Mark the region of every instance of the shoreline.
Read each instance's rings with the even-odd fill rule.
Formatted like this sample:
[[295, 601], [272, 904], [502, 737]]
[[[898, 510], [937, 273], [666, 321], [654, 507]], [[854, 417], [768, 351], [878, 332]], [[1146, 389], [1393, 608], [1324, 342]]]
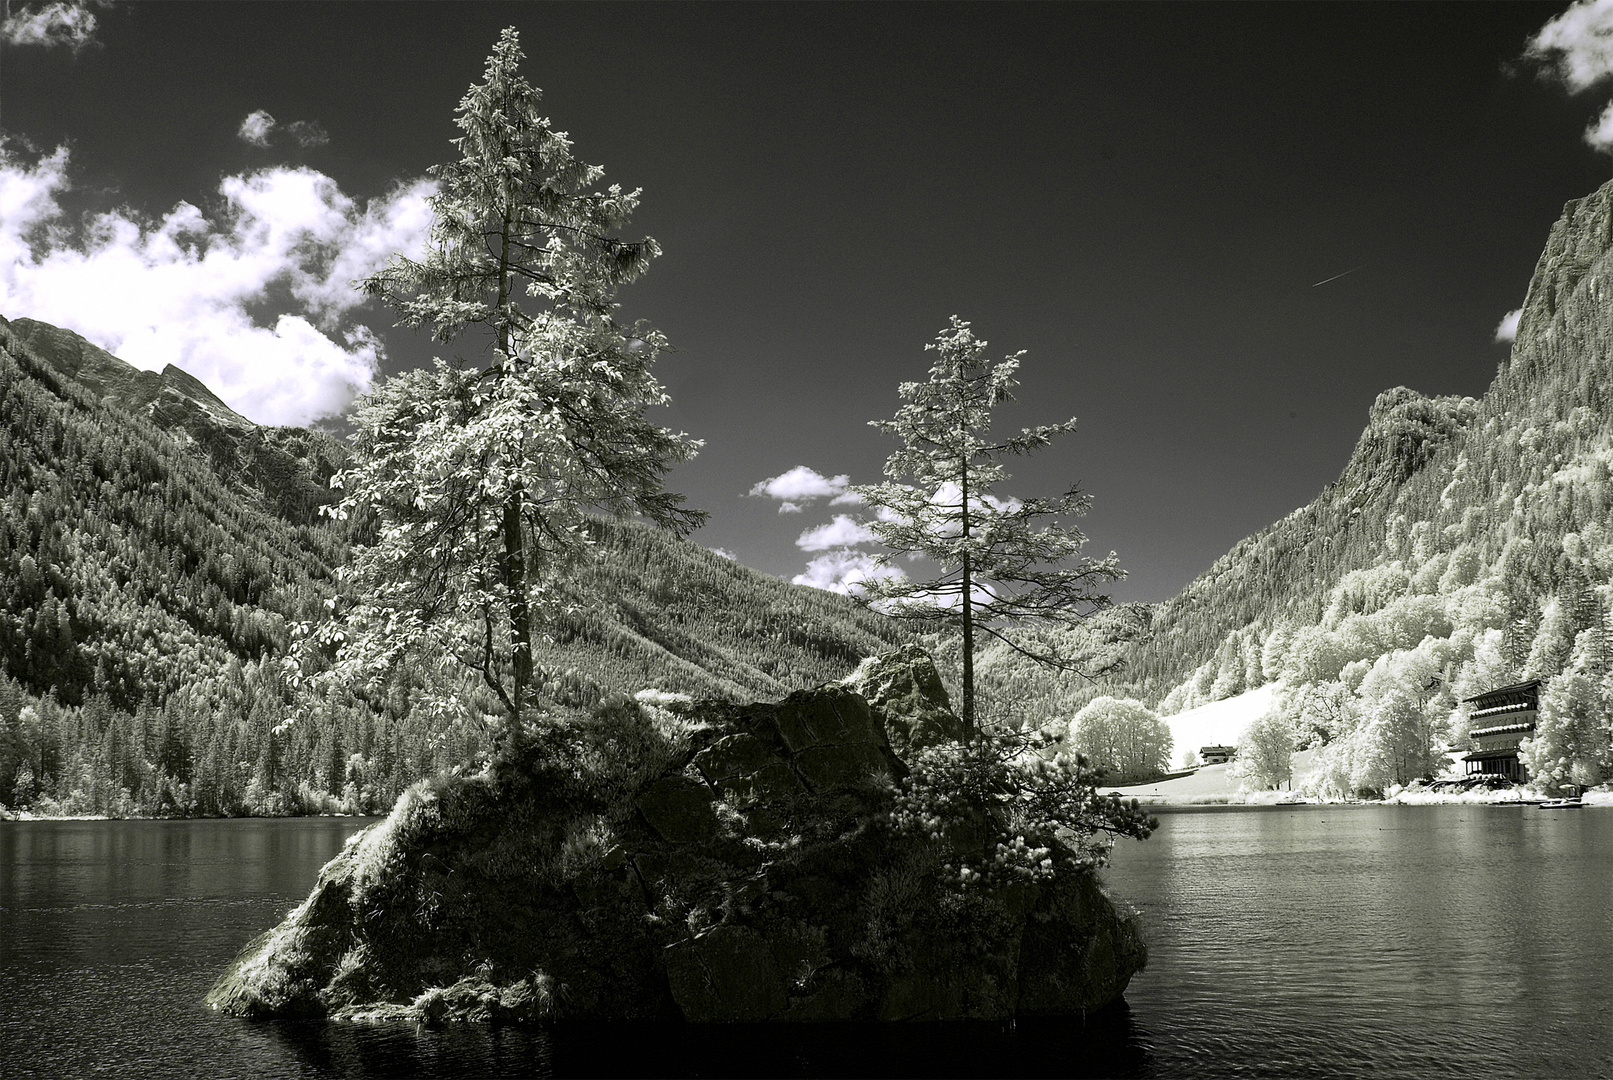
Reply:
[[343, 813], [311, 814], [156, 816], [66, 815], [51, 815], [0, 808], [0, 823], [40, 821], [58, 822], [73, 821], [188, 822], [205, 821], [221, 821], [325, 819], [382, 819], [386, 814], [347, 814]]
[[[1446, 793], [1403, 791], [1382, 799], [1327, 799], [1288, 792], [1236, 793], [1173, 799], [1168, 796], [1154, 796], [1137, 794], [1120, 789], [1109, 789], [1101, 794], [1114, 794], [1126, 799], [1135, 799], [1139, 805], [1156, 814], [1208, 810], [1296, 809], [1307, 807], [1377, 807], [1443, 805], [1490, 806], [1509, 808], [1536, 807], [1548, 797], [1523, 791]], [[1582, 808], [1613, 808], [1613, 791], [1591, 791], [1582, 796]]]

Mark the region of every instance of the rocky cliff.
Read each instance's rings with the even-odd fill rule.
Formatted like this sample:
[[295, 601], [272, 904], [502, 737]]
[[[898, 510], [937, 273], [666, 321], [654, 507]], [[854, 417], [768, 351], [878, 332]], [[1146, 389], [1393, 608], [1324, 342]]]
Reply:
[[1090, 871], [1068, 870], [1050, 881], [965, 890], [937, 888], [934, 870], [947, 855], [944, 838], [927, 844], [897, 838], [884, 823], [896, 781], [908, 772], [901, 753], [955, 735], [958, 726], [929, 658], [912, 647], [866, 663], [847, 683], [798, 692], [780, 702], [728, 706], [648, 694], [602, 708], [564, 740], [542, 736], [482, 774], [426, 782], [406, 792], [389, 818], [358, 835], [323, 871], [308, 901], [243, 951], [207, 997], [213, 1007], [241, 1015], [493, 1020], [675, 1018], [698, 1022], [949, 1019], [1081, 1014], [1114, 1001], [1147, 958], [1134, 918], [1117, 910]]

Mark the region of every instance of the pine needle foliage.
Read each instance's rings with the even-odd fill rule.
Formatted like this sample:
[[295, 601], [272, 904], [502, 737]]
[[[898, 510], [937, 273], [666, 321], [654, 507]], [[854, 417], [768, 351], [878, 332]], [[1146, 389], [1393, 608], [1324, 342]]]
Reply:
[[640, 275], [660, 250], [653, 238], [628, 242], [616, 235], [638, 204], [639, 192], [597, 187], [604, 171], [575, 158], [570, 139], [538, 112], [540, 93], [519, 74], [522, 55], [514, 28], [504, 30], [488, 59], [483, 81], [471, 87], [457, 107], [460, 159], [431, 169], [436, 184], [429, 252], [418, 260], [399, 255], [361, 287], [397, 311], [400, 325], [428, 329], [438, 340], [462, 340], [474, 329], [482, 338], [482, 361], [459, 360], [391, 378], [356, 406], [354, 461], [335, 481], [347, 492], [336, 513], [373, 516], [378, 542], [357, 549], [334, 618], [314, 640], [335, 650], [335, 672], [364, 684], [383, 679], [406, 661], [439, 671], [444, 688], [432, 704], [454, 710], [464, 671], [474, 672], [496, 696], [505, 716], [501, 736], [520, 732], [543, 676], [534, 670], [533, 643], [562, 607], [556, 584], [594, 550], [586, 524], [600, 516], [639, 517], [682, 535], [705, 518], [662, 487], [668, 468], [693, 456], [699, 443], [645, 419], [644, 409], [669, 401], [651, 366], [666, 340], [654, 329], [617, 323], [615, 290]]
[[1023, 634], [1026, 624], [1072, 629], [1111, 603], [1099, 588], [1124, 576], [1113, 553], [1103, 560], [1080, 556], [1085, 534], [1058, 521], [1086, 513], [1091, 498], [1074, 487], [1055, 499], [998, 498], [992, 490], [1008, 478], [1004, 457], [1030, 454], [1075, 429], [1076, 420], [1022, 429], [1019, 435], [998, 439], [991, 433], [994, 407], [1011, 400], [1022, 351], [991, 365], [985, 358], [987, 342], [976, 338], [969, 323], [955, 316], [926, 349], [938, 354], [926, 381], [901, 383], [898, 393], [905, 402], [891, 420], [870, 423], [902, 441], [885, 463], [886, 483], [852, 488], [875, 514], [867, 525], [887, 550], [875, 559], [886, 568], [909, 556], [923, 556], [941, 568], [939, 575], [925, 580], [876, 574], [865, 582], [864, 599], [895, 618], [947, 623], [962, 636], [961, 716], [969, 739], [976, 732], [975, 634], [980, 631], [1036, 664], [1093, 676], [1062, 634]]

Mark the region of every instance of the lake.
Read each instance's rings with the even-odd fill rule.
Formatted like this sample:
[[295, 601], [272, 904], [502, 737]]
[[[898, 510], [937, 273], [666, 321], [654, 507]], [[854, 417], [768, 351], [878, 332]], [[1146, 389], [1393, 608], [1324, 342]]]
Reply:
[[929, 1075], [1521, 1077], [1613, 1076], [1613, 811], [1473, 806], [1311, 808], [1216, 808], [1165, 814], [1153, 839], [1119, 846], [1106, 879], [1141, 912], [1151, 949], [1150, 968], [1133, 980], [1122, 1007], [1079, 1021], [896, 1028], [697, 1028], [615, 1024], [529, 1031], [253, 1022], [217, 1016], [200, 1004], [211, 982], [240, 946], [301, 902], [321, 866], [365, 820], [339, 818], [178, 822], [0, 822], [0, 1077], [152, 1076], [309, 1077], [591, 1075]]

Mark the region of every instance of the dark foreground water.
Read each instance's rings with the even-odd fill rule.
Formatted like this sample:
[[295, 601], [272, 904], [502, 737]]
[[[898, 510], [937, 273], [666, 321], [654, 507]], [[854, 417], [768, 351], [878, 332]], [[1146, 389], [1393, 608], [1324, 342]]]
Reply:
[[1153, 954], [1149, 969], [1132, 982], [1125, 1005], [1079, 1022], [886, 1028], [685, 1028], [624, 1025], [527, 1031], [251, 1022], [217, 1016], [200, 1005], [207, 988], [238, 948], [304, 898], [320, 867], [363, 822], [349, 819], [181, 822], [0, 822], [0, 1077], [320, 1077], [592, 1075], [913, 1075], [1541, 1077], [1613, 1077], [1613, 810], [1470, 807], [1304, 808], [1169, 813], [1154, 838], [1119, 848], [1108, 882], [1141, 911]]

